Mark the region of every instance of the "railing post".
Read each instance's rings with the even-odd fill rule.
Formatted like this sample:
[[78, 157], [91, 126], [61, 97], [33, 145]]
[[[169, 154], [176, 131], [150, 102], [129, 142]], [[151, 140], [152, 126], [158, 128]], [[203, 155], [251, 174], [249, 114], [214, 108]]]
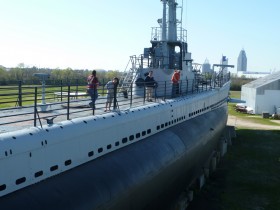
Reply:
[[192, 86], [192, 95], [194, 91], [194, 84], [195, 86], [194, 82], [195, 84], [195, 79], [193, 79]]
[[105, 93], [105, 79], [103, 77], [102, 82], [103, 83], [98, 85], [102, 85], [102, 95], [106, 94]]
[[60, 80], [60, 98], [61, 100], [59, 101], [62, 101], [62, 96], [63, 86], [63, 82], [64, 81]]
[[164, 87], [164, 101], [166, 99], [167, 93], [167, 85], [165, 80]]
[[94, 86], [93, 89], [93, 93], [94, 101], [90, 102], [92, 103], [92, 114], [95, 115], [95, 111], [96, 107], [95, 105], [96, 99], [96, 93], [98, 96], [98, 91], [97, 86]]
[[180, 96], [184, 95], [182, 93], [182, 80], [180, 80], [179, 93]]
[[144, 82], [143, 88], [144, 86], [144, 91], [143, 104], [145, 104], [146, 94], [146, 85], [144, 81], [143, 84]]
[[130, 107], [132, 107], [132, 103], [133, 101], [132, 96], [133, 92], [132, 94], [133, 89], [132, 84], [131, 82], [130, 87]]
[[18, 104], [21, 108], [22, 104], [22, 81], [19, 81], [18, 88]]
[[114, 87], [113, 92], [114, 90], [113, 95], [113, 101], [114, 99], [113, 104], [113, 110], [116, 110], [117, 108], [117, 96], [116, 98], [117, 94], [117, 85], [114, 84]]
[[186, 95], [188, 95], [188, 87], [189, 83], [188, 82], [188, 78], [186, 81], [187, 84], [185, 85], [187, 86], [186, 89]]
[[216, 75], [213, 82], [214, 82], [214, 90], [216, 87], [216, 82], [217, 80]]
[[34, 127], [36, 127], [36, 121], [37, 107], [37, 87], [35, 87], [35, 91], [34, 95], [35, 93], [34, 98]]
[[204, 83], [203, 78], [201, 84], [202, 82], [202, 88], [201, 92], [204, 92]]
[[71, 119], [70, 118], [70, 86], [68, 83], [68, 93], [67, 97], [68, 95], [67, 100], [67, 120]]
[[78, 97], [78, 90], [79, 84], [78, 83], [78, 79], [76, 79], [76, 100]]
[[156, 102], [157, 98], [157, 87], [158, 86], [154, 85], [153, 90], [154, 93], [153, 94]]

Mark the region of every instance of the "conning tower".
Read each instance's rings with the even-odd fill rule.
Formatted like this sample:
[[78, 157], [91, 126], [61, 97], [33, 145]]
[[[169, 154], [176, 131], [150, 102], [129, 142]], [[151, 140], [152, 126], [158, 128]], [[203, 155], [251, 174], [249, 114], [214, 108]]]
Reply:
[[[177, 68], [179, 69], [183, 69], [182, 62], [190, 60], [187, 55], [187, 31], [182, 28], [182, 17], [180, 21], [175, 17], [177, 16], [176, 12], [178, 7], [178, 3], [174, 0], [162, 0], [163, 6], [163, 13], [162, 18], [158, 20], [160, 27], [152, 27], [152, 34], [151, 40], [152, 48], [145, 48], [144, 53], [144, 57], [146, 58], [150, 57], [150, 67], [154, 68], [169, 69], [173, 69]], [[168, 10], [166, 9], [168, 5]], [[181, 9], [183, 8], [179, 7]]]

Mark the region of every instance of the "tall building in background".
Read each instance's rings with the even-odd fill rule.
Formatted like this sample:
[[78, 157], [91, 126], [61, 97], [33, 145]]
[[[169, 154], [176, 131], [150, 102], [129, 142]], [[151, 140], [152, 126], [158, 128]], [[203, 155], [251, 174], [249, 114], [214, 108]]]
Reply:
[[211, 73], [212, 71], [211, 66], [208, 59], [206, 58], [203, 64], [202, 65], [202, 73]]
[[247, 59], [246, 54], [244, 49], [242, 49], [239, 54], [237, 64], [237, 73], [238, 71], [245, 72], [247, 71]]

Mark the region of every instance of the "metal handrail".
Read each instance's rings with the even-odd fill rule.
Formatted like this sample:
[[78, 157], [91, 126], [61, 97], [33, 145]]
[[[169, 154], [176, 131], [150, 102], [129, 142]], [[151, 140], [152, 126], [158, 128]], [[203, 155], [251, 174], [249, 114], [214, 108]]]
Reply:
[[[96, 110], [85, 105], [90, 101], [89, 97], [84, 95], [79, 98], [79, 95], [71, 95], [71, 93], [76, 91], [75, 86], [68, 85], [66, 90], [67, 94], [57, 98], [51, 95], [56, 88], [60, 88], [61, 92], [66, 89], [65, 87], [59, 86], [51, 86], [51, 85], [46, 88], [46, 96], [47, 106], [50, 107], [46, 112], [40, 111], [41, 103], [40, 105], [41, 99], [40, 98], [42, 94], [38, 91], [38, 87], [28, 87], [20, 86], [23, 90], [9, 93], [1, 93], [1, 89], [6, 89], [1, 87], [0, 92], [0, 96], [18, 98], [18, 93], [21, 92], [22, 106], [18, 106], [17, 101], [9, 98], [3, 98], [8, 100], [6, 101], [1, 98], [0, 104], [16, 103], [15, 107], [8, 107], [0, 109], [0, 133], [9, 131], [9, 129], [2, 129], [2, 126], [5, 126], [24, 123], [27, 127], [37, 126], [37, 121], [39, 120], [41, 126], [48, 123], [40, 120], [58, 117], [58, 121], [68, 120], [80, 117], [104, 113], [102, 111], [105, 105], [106, 97], [105, 88], [101, 86], [99, 90], [98, 89], [99, 98], [96, 102]], [[199, 79], [191, 81], [189, 80], [186, 81], [180, 80], [180, 92], [179, 96], [194, 94], [198, 94], [202, 92], [209, 91], [221, 86], [230, 79], [228, 76], [226, 81], [225, 78], [220, 78], [221, 81], [213, 81], [210, 79]], [[145, 84], [143, 87], [143, 95], [137, 95], [133, 94], [133, 85], [129, 85], [131, 88], [128, 95], [126, 97], [120, 94], [119, 87], [115, 89], [116, 93], [114, 95], [113, 110], [125, 110], [134, 107], [143, 105], [148, 102], [145, 99]], [[169, 81], [159, 81], [157, 89], [154, 92], [154, 102], [159, 99], [163, 100], [171, 98], [171, 93]], [[164, 94], [158, 97], [157, 93], [158, 91]], [[16, 87], [9, 87], [10, 90]]]

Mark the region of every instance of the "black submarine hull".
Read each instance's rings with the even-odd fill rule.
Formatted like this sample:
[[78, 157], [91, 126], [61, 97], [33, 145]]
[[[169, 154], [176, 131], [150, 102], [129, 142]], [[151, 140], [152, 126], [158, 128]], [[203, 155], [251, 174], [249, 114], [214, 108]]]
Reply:
[[48, 210], [52, 209], [67, 210], [117, 209], [124, 210], [129, 209], [133, 210], [144, 209], [164, 209], [168, 204], [172, 198], [178, 195], [200, 174], [205, 163], [209, 158], [213, 151], [217, 149], [220, 137], [225, 127], [227, 119], [227, 105], [225, 104], [219, 108], [181, 123], [140, 141], [110, 153], [63, 173], [17, 191], [0, 198], [0, 202], [1, 210]]

